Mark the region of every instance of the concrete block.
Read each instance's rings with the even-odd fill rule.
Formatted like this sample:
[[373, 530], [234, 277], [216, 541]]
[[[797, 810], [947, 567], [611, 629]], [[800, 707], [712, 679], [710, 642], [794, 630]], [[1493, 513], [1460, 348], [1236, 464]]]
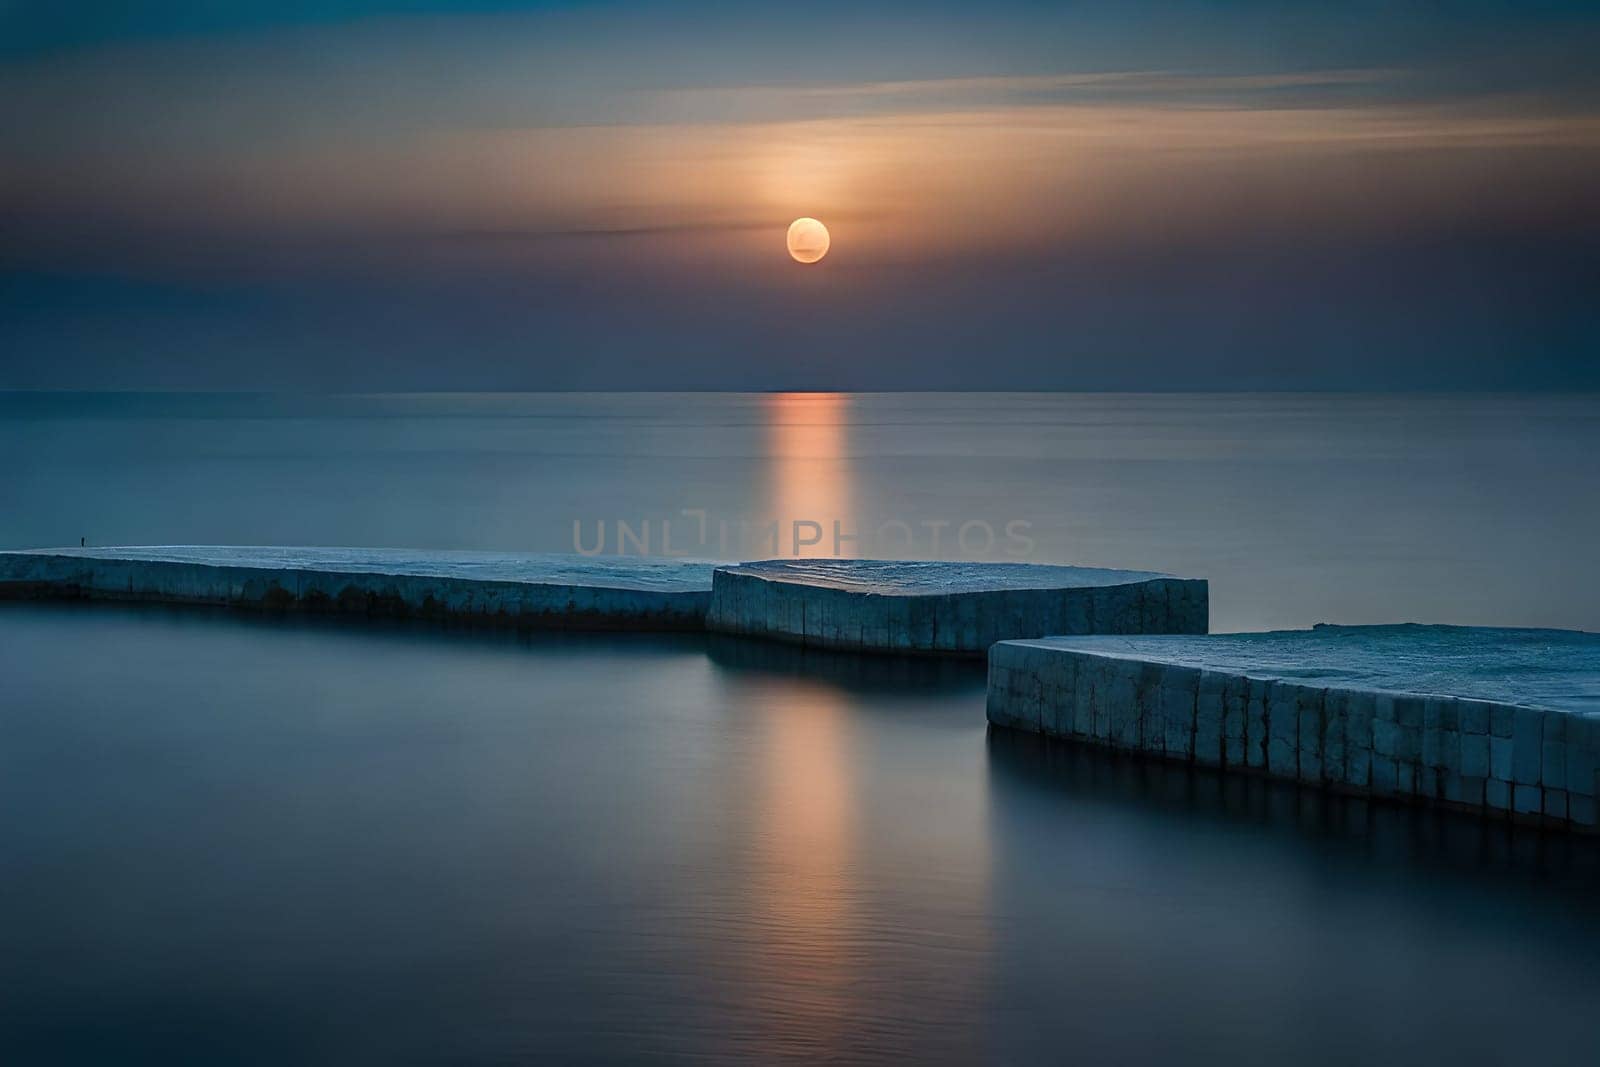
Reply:
[[1085, 684], [1089, 674], [1088, 667], [1092, 662], [1089, 658], [1073, 655], [1071, 661], [1070, 682], [1063, 687], [1070, 695], [1072, 710], [1072, 735], [1081, 739], [1093, 739], [1097, 736], [1093, 705], [1086, 691], [1093, 683]]
[[1015, 712], [1017, 698], [1012, 689], [1005, 673], [997, 673], [991, 670], [989, 686], [987, 690], [986, 711], [988, 721], [996, 725], [1014, 728], [1022, 728], [1026, 725]]
[[1543, 812], [1547, 817], [1566, 822], [1568, 815], [1568, 795], [1565, 790], [1548, 788], [1543, 791]]
[[[907, 597], [906, 601], [907, 607], [907, 645], [912, 649], [932, 649], [936, 647], [934, 639], [935, 597]], [[849, 596], [843, 591], [835, 590], [821, 600], [826, 604], [827, 627], [822, 634], [824, 647], [841, 647], [844, 643], [840, 628], [840, 620], [848, 618]]]
[[1519, 707], [1515, 709], [1513, 745], [1512, 781], [1524, 785], [1539, 785], [1542, 779], [1543, 745], [1543, 714], [1538, 709]]
[[1299, 710], [1295, 686], [1273, 683], [1269, 688], [1267, 703], [1268, 733], [1267, 766], [1270, 773], [1293, 779], [1299, 777], [1298, 740]]
[[1363, 691], [1346, 691], [1345, 698], [1347, 712], [1345, 732], [1346, 745], [1352, 749], [1366, 749], [1370, 751], [1373, 747], [1373, 724], [1377, 698], [1376, 694]]
[[1109, 667], [1111, 680], [1108, 687], [1107, 703], [1111, 720], [1112, 738], [1115, 746], [1128, 750], [1139, 749], [1141, 741], [1141, 695], [1139, 687], [1139, 664], [1124, 661], [1111, 661]]
[[1512, 738], [1514, 731], [1515, 707], [1502, 703], [1493, 703], [1490, 708], [1491, 724], [1491, 735], [1497, 737]]
[[1388, 720], [1376, 720], [1372, 723], [1373, 751], [1377, 755], [1393, 759], [1399, 755], [1401, 744], [1400, 740], [1401, 728], [1398, 723]]
[[[1165, 753], [1170, 759], [1193, 759], [1197, 728], [1197, 706], [1201, 677], [1200, 672], [1189, 668], [1169, 667], [1163, 672], [1161, 687], [1160, 707]], [[1216, 753], [1221, 733], [1214, 729], [1211, 736], [1212, 752]], [[1219, 728], [1220, 724], [1213, 715], [1213, 726]]]
[[1543, 715], [1541, 754], [1541, 782], [1546, 789], [1566, 790], [1567, 784], [1567, 716], [1558, 714]]
[[1226, 738], [1243, 740], [1246, 736], [1246, 707], [1248, 702], [1249, 690], [1248, 680], [1238, 676], [1225, 676], [1223, 695], [1224, 718], [1223, 723], [1223, 733]]
[[[920, 646], [913, 642], [914, 627], [913, 618], [915, 613], [912, 606], [917, 598], [911, 597], [886, 597], [886, 627], [889, 645], [895, 652], [924, 652], [930, 650], [925, 646]], [[809, 609], [812, 604], [824, 605], [834, 600], [839, 592], [835, 590], [823, 590], [820, 597], [810, 590], [803, 600], [803, 607]], [[826, 646], [826, 640], [819, 632], [812, 643]]]
[[1490, 777], [1509, 783], [1514, 779], [1513, 766], [1514, 740], [1510, 737], [1492, 736], [1489, 740], [1490, 766]]
[[1600, 755], [1592, 746], [1589, 738], [1570, 738], [1566, 747], [1566, 787], [1572, 793], [1588, 796], [1596, 796], [1597, 773], [1600, 769]]
[[1130, 707], [1136, 709], [1137, 690], [1121, 672], [1126, 665], [1114, 660], [1097, 659], [1093, 667], [1095, 711], [1097, 727], [1109, 741], [1116, 743], [1124, 719], [1128, 716]]
[[1463, 735], [1453, 730], [1444, 730], [1439, 732], [1436, 741], [1439, 758], [1438, 768], [1442, 771], [1461, 774], [1461, 743]]
[[1528, 815], [1538, 815], [1543, 813], [1543, 801], [1542, 790], [1536, 785], [1517, 784], [1513, 786], [1512, 809], [1515, 814]]
[[1490, 704], [1484, 701], [1468, 699], [1457, 700], [1460, 717], [1459, 731], [1464, 735], [1488, 735], [1490, 731]]
[[1267, 765], [1269, 683], [1259, 679], [1250, 679], [1247, 704], [1246, 737], [1246, 759], [1249, 769], [1265, 770]]
[[1593, 828], [1597, 826], [1597, 808], [1596, 797], [1568, 792], [1568, 819], [1580, 827]]
[[1203, 670], [1199, 675], [1195, 700], [1192, 751], [1194, 760], [1201, 765], [1216, 766], [1223, 762], [1223, 743], [1225, 724], [1225, 676]]
[[1435, 728], [1446, 733], [1455, 733], [1460, 732], [1460, 713], [1458, 701], [1449, 697], [1429, 698], [1428, 705], [1432, 707]]
[[[764, 636], [818, 646], [889, 652], [932, 652], [980, 656], [996, 641], [1087, 631], [1092, 627], [1115, 633], [1146, 633], [1138, 603], [1143, 587], [1179, 580], [1200, 602], [1206, 598], [1205, 583], [1153, 573], [1019, 563], [975, 563], [826, 559], [783, 559], [716, 567], [704, 623], [713, 630]], [[1164, 610], [1149, 620], [1152, 625], [1193, 625], [1192, 617], [1177, 619]]]
[[1426, 766], [1438, 768], [1444, 766], [1440, 742], [1440, 731], [1436, 728], [1425, 728], [1422, 737], [1421, 763]]
[[1139, 703], [1139, 743], [1140, 750], [1153, 755], [1164, 755], [1166, 750], [1165, 724], [1161, 691], [1165, 668], [1163, 664], [1146, 662], [1139, 665], [1138, 679]]
[[1436, 784], [1437, 798], [1453, 804], [1463, 804], [1464, 789], [1461, 776], [1457, 773], [1444, 770], [1436, 770], [1437, 780]]
[[[985, 651], [992, 642], [988, 642], [981, 636], [978, 621], [978, 612], [980, 600], [977, 596], [952, 595], [955, 631], [957, 635], [955, 650], [977, 654]], [[863, 596], [868, 608], [862, 613], [868, 621], [863, 630], [862, 650], [876, 650], [888, 647], [887, 627], [882, 621], [880, 611], [871, 610], [872, 601], [877, 594], [868, 593]], [[1023, 637], [1029, 634], [1013, 634], [1009, 637]]]
[[1422, 750], [1423, 718], [1424, 698], [1397, 696], [1394, 700], [1396, 730], [1394, 755], [1398, 762], [1415, 764], [1421, 762]]
[[1570, 717], [1566, 715], [1547, 715], [1542, 715], [1542, 740], [1547, 743], [1552, 742], [1564, 742], [1567, 737], [1567, 725]]
[[1347, 756], [1345, 734], [1348, 715], [1347, 696], [1343, 691], [1330, 689], [1322, 692], [1322, 740], [1321, 749], [1324, 779], [1331, 783], [1341, 783], [1345, 780]]
[[1072, 697], [1072, 684], [1070, 674], [1070, 662], [1064, 657], [1059, 661], [1039, 665], [1043, 684], [1043, 697], [1040, 713], [1041, 732], [1054, 737], [1075, 737], [1075, 710]]
[[1299, 752], [1299, 777], [1301, 781], [1310, 784], [1320, 784], [1324, 777], [1323, 759], [1323, 691], [1316, 689], [1296, 687], [1297, 745]]
[[1565, 790], [1567, 782], [1567, 747], [1564, 741], [1544, 741], [1541, 746], [1541, 783], [1547, 788]]
[[666, 559], [374, 549], [179, 546], [167, 547], [73, 549], [0, 553], [0, 598], [21, 595], [225, 605], [243, 609], [427, 618], [457, 618], [494, 626], [571, 629], [702, 629], [710, 596], [711, 562]]
[[1077, 678], [1076, 698], [1080, 703], [1088, 706], [1091, 723], [1091, 736], [1104, 742], [1109, 742], [1111, 738], [1111, 727], [1106, 698], [1109, 682], [1109, 678], [1105, 670], [1107, 660], [1091, 657], [1080, 665]]
[[[1019, 642], [1046, 655], [1082, 657], [1084, 662], [1033, 665], [1043, 684], [1039, 694], [1004, 670], [1011, 658], [997, 651], [991, 674], [992, 702], [1042, 703], [1042, 729], [1084, 736], [1102, 732], [1096, 720], [1104, 703], [1113, 744], [1171, 758], [1258, 769], [1281, 778], [1490, 812], [1512, 810], [1559, 825], [1589, 826], [1600, 767], [1600, 712], [1590, 714], [1582, 686], [1600, 664], [1600, 639], [1592, 635], [1421, 627], [1330, 628], [1284, 634], [1108, 638], [1068, 637]], [[1496, 665], [1489, 675], [1476, 666], [1461, 675], [1471, 695], [1460, 697], [1436, 691], [1456, 662]], [[1557, 702], [1550, 708], [1487, 697], [1519, 696], [1524, 685], [1531, 697]], [[1125, 693], [1122, 699], [1102, 699], [1101, 662], [1106, 676]], [[1414, 679], [1435, 694], [1422, 697], [1404, 687]], [[1371, 647], [1385, 647], [1392, 660], [1369, 658]], [[1152, 604], [1145, 600], [1141, 618], [1151, 618]]]
[[1374, 754], [1370, 762], [1370, 790], [1373, 795], [1382, 796], [1393, 796], [1399, 791], [1398, 782], [1398, 766], [1391, 757]]
[[1353, 789], [1366, 790], [1371, 786], [1371, 764], [1374, 757], [1369, 749], [1361, 748], [1349, 748], [1346, 754], [1346, 768], [1343, 783]]

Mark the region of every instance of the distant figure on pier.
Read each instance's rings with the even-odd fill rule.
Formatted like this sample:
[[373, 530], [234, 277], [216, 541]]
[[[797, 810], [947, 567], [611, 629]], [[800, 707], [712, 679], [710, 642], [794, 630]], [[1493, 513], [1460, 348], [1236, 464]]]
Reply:
[[86, 547], [86, 537], [80, 536], [80, 547]]

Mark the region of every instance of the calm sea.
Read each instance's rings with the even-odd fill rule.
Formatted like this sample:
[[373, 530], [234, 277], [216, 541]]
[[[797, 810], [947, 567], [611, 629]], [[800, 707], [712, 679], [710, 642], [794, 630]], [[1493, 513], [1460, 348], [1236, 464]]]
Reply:
[[[1115, 757], [984, 729], [981, 667], [840, 656], [699, 636], [497, 634], [421, 626], [278, 620], [207, 610], [0, 603], [0, 1063], [1040, 1062], [1591, 1063], [1600, 1037], [1600, 850], [1591, 843]], [[897, 521], [926, 536], [994, 529], [1025, 522], [1033, 558], [1164, 569], [1211, 577], [1217, 628], [1401, 619], [1596, 627], [1597, 410], [1592, 398], [1039, 396], [273, 397], [0, 397], [0, 543], [225, 542], [560, 550], [604, 521], [695, 549], [731, 522], [860, 533]]]
[[792, 554], [815, 554], [1018, 558], [1176, 572], [1211, 579], [1214, 630], [1241, 630], [1335, 622], [1415, 621], [1600, 628], [1600, 573], [1591, 555], [1600, 530], [1600, 395], [1490, 396], [983, 394], [591, 394], [314, 397], [0, 394], [0, 547], [93, 544], [227, 543], [654, 552], [721, 558]]

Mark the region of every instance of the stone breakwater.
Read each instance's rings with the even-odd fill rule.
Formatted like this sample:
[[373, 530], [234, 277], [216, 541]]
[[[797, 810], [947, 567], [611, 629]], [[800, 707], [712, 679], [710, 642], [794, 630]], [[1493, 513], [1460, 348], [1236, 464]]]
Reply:
[[654, 557], [513, 556], [499, 554], [368, 549], [165, 546], [0, 553], [0, 597], [73, 598], [224, 605], [250, 609], [458, 619], [526, 628], [571, 629], [708, 630], [855, 651], [981, 656], [996, 640], [1056, 633], [1204, 633], [1207, 619], [1206, 583], [1150, 573], [1022, 564], [913, 563], [864, 560], [778, 561], [737, 565]]
[[830, 559], [759, 562], [719, 568], [715, 575], [707, 626], [714, 631], [782, 640], [808, 646], [857, 651], [982, 656], [998, 641], [1017, 638], [1080, 634], [1205, 634], [1209, 624], [1208, 583], [1160, 573], [1021, 563], [960, 563]]
[[353, 549], [168, 546], [0, 552], [0, 597], [205, 603], [255, 610], [452, 619], [533, 629], [701, 630], [794, 643], [804, 673], [823, 669], [812, 649], [989, 657], [987, 712], [991, 724], [1150, 756], [1374, 797], [1411, 801], [1590, 832], [1600, 827], [1600, 635], [1565, 631], [1425, 626], [1318, 627], [1313, 630], [1207, 636], [1208, 584], [1163, 574], [1044, 565], [798, 559], [734, 565], [677, 559]]
[[0, 553], [0, 598], [90, 599], [221, 605], [247, 609], [461, 620], [534, 629], [700, 630], [704, 626], [714, 562], [644, 558], [598, 561], [567, 555], [510, 556], [501, 554], [370, 549], [169, 546], [153, 548], [72, 549]]
[[988, 718], [992, 724], [1181, 762], [1263, 775], [1365, 796], [1404, 800], [1595, 833], [1600, 782], [1600, 635], [1565, 631], [1405, 625], [1358, 627], [1322, 626], [1306, 631], [1188, 637], [1090, 637], [1004, 642], [993, 647], [989, 661]]

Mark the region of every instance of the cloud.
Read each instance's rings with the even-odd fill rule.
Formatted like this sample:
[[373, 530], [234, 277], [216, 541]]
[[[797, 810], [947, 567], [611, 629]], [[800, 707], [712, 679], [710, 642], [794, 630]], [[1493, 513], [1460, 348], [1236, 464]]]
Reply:
[[[1200, 71], [1158, 67], [867, 79], [838, 76], [824, 62], [799, 64], [781, 47], [722, 49], [722, 37], [669, 48], [614, 32], [591, 38], [532, 33], [526, 21], [427, 20], [199, 40], [129, 43], [0, 68], [0, 134], [9, 262], [120, 254], [165, 243], [188, 256], [233, 242], [242, 260], [264, 247], [322, 246], [330, 257], [404, 240], [438, 256], [501, 252], [531, 258], [563, 239], [586, 242], [585, 256], [667, 254], [676, 246], [735, 259], [758, 232], [804, 213], [847, 224], [840, 251], [903, 258], [1207, 233], [1220, 238], [1263, 226], [1373, 229], [1592, 225], [1596, 196], [1581, 180], [1600, 152], [1600, 110], [1575, 97], [1449, 89], [1422, 65], [1403, 62]], [[974, 52], [950, 67], [967, 73], [997, 61]], [[773, 81], [749, 81], [748, 68], [767, 57]], [[817, 80], [786, 80], [801, 65]]]
[[1078, 72], [812, 84], [803, 83], [692, 87], [662, 92], [662, 96], [690, 100], [721, 96], [800, 100], [844, 98], [883, 99], [946, 98], [955, 93], [979, 100], [1022, 97], [1059, 100], [1084, 99], [1227, 94], [1240, 97], [1280, 90], [1333, 89], [1354, 86], [1398, 85], [1411, 73], [1398, 67], [1243, 74], [1212, 74], [1151, 70]]
[[[482, 228], [433, 231], [423, 235], [425, 239], [466, 244], [523, 243], [570, 239], [599, 239], [666, 236], [691, 234], [700, 235], [782, 231], [794, 218], [779, 212], [760, 218], [729, 220], [702, 218], [682, 221], [641, 224], [618, 224], [599, 221], [565, 226]], [[836, 223], [860, 223], [876, 221], [884, 217], [882, 213], [840, 211], [830, 213], [830, 220]]]

